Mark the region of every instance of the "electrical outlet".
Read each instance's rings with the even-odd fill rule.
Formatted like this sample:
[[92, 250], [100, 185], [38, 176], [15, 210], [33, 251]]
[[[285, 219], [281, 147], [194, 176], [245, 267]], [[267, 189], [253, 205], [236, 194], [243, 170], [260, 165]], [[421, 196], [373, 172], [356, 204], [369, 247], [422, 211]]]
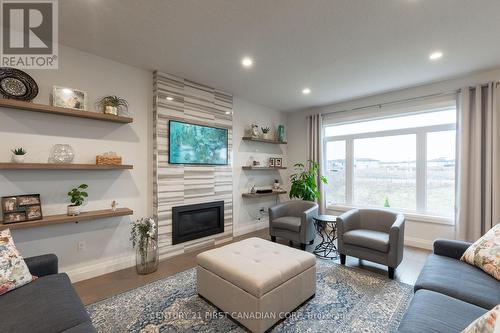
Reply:
[[79, 252], [84, 251], [86, 251], [86, 242], [82, 240], [83, 241], [78, 241], [77, 245], [77, 249]]

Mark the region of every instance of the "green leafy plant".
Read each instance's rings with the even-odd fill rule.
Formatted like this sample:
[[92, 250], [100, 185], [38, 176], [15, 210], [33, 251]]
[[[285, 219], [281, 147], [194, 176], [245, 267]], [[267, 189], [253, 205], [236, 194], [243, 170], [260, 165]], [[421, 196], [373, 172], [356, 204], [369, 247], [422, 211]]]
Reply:
[[22, 156], [27, 154], [27, 151], [23, 148], [22, 147], [20, 148], [11, 149], [12, 153], [15, 155]]
[[262, 132], [265, 134], [269, 132], [270, 132], [270, 127], [266, 126], [268, 127], [261, 127]]
[[129, 104], [128, 104], [127, 100], [124, 99], [114, 95], [109, 95], [111, 96], [105, 96], [99, 99], [97, 102], [98, 105], [103, 108], [107, 106], [110, 106], [115, 107], [119, 109], [124, 109], [128, 108]]
[[74, 206], [81, 206], [84, 202], [86, 197], [87, 198], [88, 197], [88, 193], [84, 191], [81, 191], [88, 188], [88, 185], [84, 184], [81, 184], [81, 185], [73, 189], [69, 192], [68, 191], [68, 196], [69, 196], [73, 207]]
[[[302, 163], [298, 163], [294, 165], [296, 173], [291, 175], [291, 187], [289, 195], [290, 199], [296, 198], [301, 199], [307, 201], [315, 201], [320, 198], [320, 195], [317, 182], [319, 170], [319, 165], [316, 161], [308, 160], [306, 164], [307, 166]], [[324, 184], [328, 183], [327, 179], [323, 176], [319, 176], [319, 181]]]

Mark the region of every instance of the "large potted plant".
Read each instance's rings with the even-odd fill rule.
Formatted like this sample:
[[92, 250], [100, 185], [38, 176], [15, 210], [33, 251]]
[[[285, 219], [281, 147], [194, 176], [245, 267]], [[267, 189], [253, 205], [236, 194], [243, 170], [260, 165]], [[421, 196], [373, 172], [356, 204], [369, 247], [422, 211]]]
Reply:
[[307, 201], [315, 201], [320, 198], [320, 193], [318, 188], [317, 179], [322, 183], [327, 184], [327, 180], [323, 175], [318, 178], [319, 170], [319, 166], [317, 162], [310, 160], [308, 160], [306, 164], [300, 163], [295, 164], [294, 166], [296, 173], [291, 175], [291, 188], [289, 194], [290, 199], [296, 198]]
[[159, 257], [158, 248], [156, 240], [156, 224], [154, 219], [150, 217], [147, 218], [143, 218], [136, 221], [132, 224], [131, 235], [131, 239], [133, 247], [136, 248], [136, 269], [138, 274], [148, 274], [158, 270]]
[[69, 192], [68, 193], [69, 198], [70, 196], [71, 205], [68, 205], [68, 215], [71, 216], [75, 216], [79, 215], [81, 211], [81, 207], [88, 196], [88, 192], [82, 191], [88, 188], [88, 185], [84, 184], [82, 184], [75, 188], [74, 188]]

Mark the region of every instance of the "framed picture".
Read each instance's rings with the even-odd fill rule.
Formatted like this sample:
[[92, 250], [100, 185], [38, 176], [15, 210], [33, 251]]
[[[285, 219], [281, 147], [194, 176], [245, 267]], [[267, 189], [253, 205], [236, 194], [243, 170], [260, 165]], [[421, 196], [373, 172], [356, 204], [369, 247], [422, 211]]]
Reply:
[[275, 165], [275, 158], [269, 158], [269, 167], [274, 167]]
[[87, 98], [87, 93], [83, 91], [75, 89], [57, 86], [53, 86], [53, 106], [81, 110], [86, 110]]
[[23, 195], [4, 197], [1, 200], [1, 205], [3, 212], [3, 223], [13, 223], [27, 221], [39, 220], [43, 218], [41, 205], [40, 194], [29, 194], [27, 195]]
[[282, 158], [276, 158], [275, 161], [275, 166], [278, 167], [282, 167]]

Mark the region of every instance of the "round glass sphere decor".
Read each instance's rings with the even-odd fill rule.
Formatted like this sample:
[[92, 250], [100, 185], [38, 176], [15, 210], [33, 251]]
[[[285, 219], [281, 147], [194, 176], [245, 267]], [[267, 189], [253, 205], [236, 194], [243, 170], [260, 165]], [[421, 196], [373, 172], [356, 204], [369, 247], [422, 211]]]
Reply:
[[52, 147], [52, 149], [50, 154], [49, 161], [50, 163], [61, 164], [69, 164], [73, 162], [75, 154], [73, 149], [70, 145], [66, 144], [57, 144]]

